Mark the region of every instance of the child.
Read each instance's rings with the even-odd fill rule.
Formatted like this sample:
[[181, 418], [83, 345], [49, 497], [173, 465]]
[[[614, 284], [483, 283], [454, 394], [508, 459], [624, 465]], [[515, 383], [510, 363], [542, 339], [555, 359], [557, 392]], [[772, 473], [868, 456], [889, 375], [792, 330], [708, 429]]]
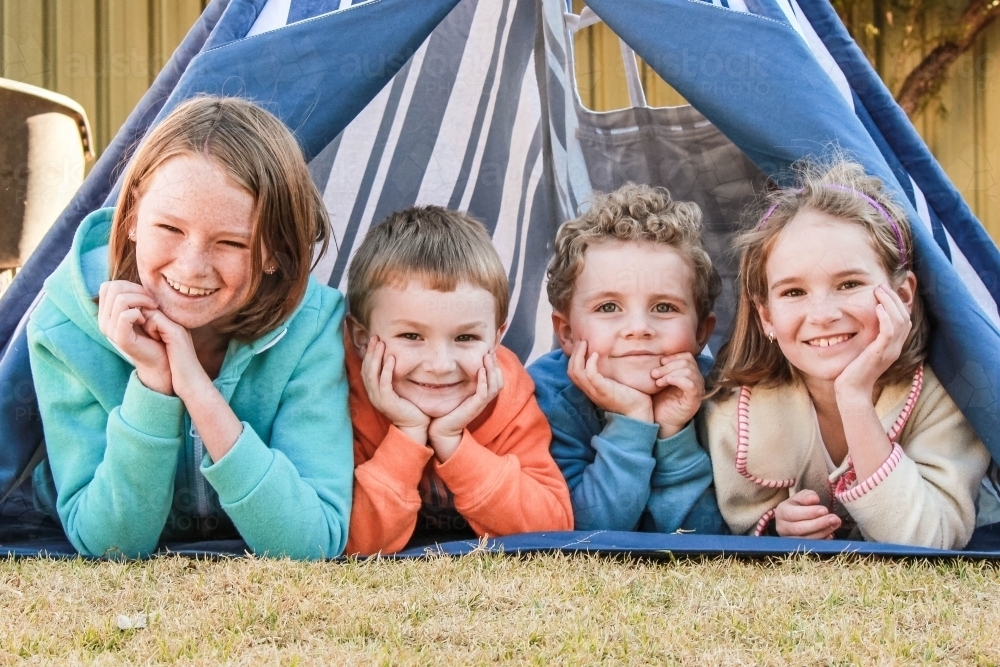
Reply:
[[734, 532], [822, 539], [838, 536], [946, 549], [963, 548], [975, 527], [975, 499], [990, 456], [924, 360], [928, 329], [912, 269], [914, 257], [912, 235], [902, 210], [891, 200], [880, 180], [867, 176], [859, 165], [841, 161], [827, 169], [801, 165], [797, 189], [777, 190], [769, 195], [767, 211], [755, 229], [741, 236], [741, 292], [733, 337], [720, 354], [717, 396], [707, 411], [707, 429], [721, 511]]
[[715, 327], [713, 304], [721, 290], [721, 281], [700, 241], [701, 211], [694, 203], [674, 202], [665, 190], [630, 183], [607, 195], [599, 196], [582, 216], [563, 224], [557, 232], [554, 256], [548, 268], [548, 296], [554, 310], [552, 320], [561, 348], [539, 359], [530, 369], [540, 405], [553, 429], [552, 454], [570, 486], [576, 529], [672, 532], [681, 529], [713, 534], [726, 531], [713, 494], [710, 460], [697, 441], [691, 420], [700, 407], [704, 384], [696, 359]]
[[80, 226], [68, 257], [45, 283], [45, 295], [29, 321], [30, 360], [42, 415], [48, 458], [34, 473], [37, 502], [55, 510], [72, 544], [84, 555], [146, 556], [161, 542], [241, 537], [254, 553], [297, 558], [335, 557], [345, 547], [351, 496], [350, 428], [342, 348], [343, 297], [334, 290], [317, 284], [308, 276], [315, 242], [326, 248], [330, 228], [325, 211], [294, 138], [277, 119], [247, 101], [204, 97], [182, 104], [149, 133], [125, 174], [118, 207], [94, 212]]
[[550, 429], [534, 398], [532, 382], [514, 354], [499, 344], [505, 327], [509, 299], [506, 273], [483, 225], [463, 214], [429, 205], [396, 213], [368, 233], [350, 264], [347, 293], [350, 308], [347, 364], [355, 439], [355, 491], [347, 553], [365, 555], [400, 551], [411, 541], [429, 542], [488, 534], [498, 536], [522, 532], [571, 529], [572, 517], [567, 488], [549, 453]]

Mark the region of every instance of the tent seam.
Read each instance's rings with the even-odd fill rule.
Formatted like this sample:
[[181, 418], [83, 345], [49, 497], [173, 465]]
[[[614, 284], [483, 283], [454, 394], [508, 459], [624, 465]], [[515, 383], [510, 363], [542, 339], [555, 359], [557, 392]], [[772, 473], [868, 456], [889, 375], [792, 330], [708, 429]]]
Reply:
[[369, 7], [380, 3], [384, 0], [367, 0], [358, 4], [324, 13], [307, 19], [290, 23], [253, 35], [234, 40], [221, 45], [201, 52], [202, 53], [208, 53], [263, 36], [277, 32], [290, 26], [297, 26], [324, 19], [335, 14], [343, 14], [352, 10]]
[[689, 3], [696, 3], [697, 5], [709, 7], [723, 11], [734, 13], [739, 15], [752, 17], [756, 19], [773, 23], [791, 31], [801, 39], [801, 35], [791, 26], [781, 21], [749, 12], [745, 12], [726, 7], [701, 0], [685, 0]]

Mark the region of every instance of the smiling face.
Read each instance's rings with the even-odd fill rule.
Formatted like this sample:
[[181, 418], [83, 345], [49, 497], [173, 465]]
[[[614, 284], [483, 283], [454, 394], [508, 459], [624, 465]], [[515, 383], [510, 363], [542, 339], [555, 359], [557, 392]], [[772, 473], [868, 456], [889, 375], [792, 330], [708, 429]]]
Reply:
[[156, 170], [138, 204], [135, 221], [135, 241], [136, 263], [141, 284], [149, 291], [167, 317], [192, 331], [224, 323], [246, 303], [251, 289], [250, 251], [254, 204], [251, 194], [236, 185], [221, 167], [202, 157], [185, 155], [170, 159]]
[[[442, 292], [428, 288], [421, 280], [413, 278], [404, 285], [390, 284], [377, 290], [372, 297], [372, 309], [366, 336], [376, 335], [386, 344], [385, 357], [394, 356], [393, 389], [402, 398], [409, 401], [431, 419], [447, 415], [476, 392], [479, 369], [484, 368], [484, 357], [496, 349], [503, 331], [496, 328], [496, 306], [494, 298], [486, 289], [460, 282], [453, 291]], [[364, 355], [364, 347], [359, 345], [359, 353]]]
[[[791, 220], [776, 239], [766, 263], [767, 305], [758, 305], [758, 312], [766, 335], [773, 331], [776, 343], [790, 363], [804, 375], [807, 382], [833, 382], [880, 333], [874, 291], [879, 284], [889, 284], [890, 279], [874, 251], [871, 241], [862, 227], [819, 212], [806, 210], [799, 213]], [[911, 312], [915, 291], [915, 280], [911, 273], [895, 290]]]
[[714, 314], [699, 325], [693, 291], [694, 271], [691, 263], [675, 249], [665, 244], [609, 241], [589, 245], [585, 253], [583, 269], [576, 279], [568, 313], [553, 313], [553, 323], [563, 351], [569, 355], [578, 341], [587, 341], [588, 356], [598, 353], [597, 370], [605, 377], [648, 394], [659, 392], [651, 373], [663, 356], [683, 352], [698, 354], [710, 335], [715, 322]]

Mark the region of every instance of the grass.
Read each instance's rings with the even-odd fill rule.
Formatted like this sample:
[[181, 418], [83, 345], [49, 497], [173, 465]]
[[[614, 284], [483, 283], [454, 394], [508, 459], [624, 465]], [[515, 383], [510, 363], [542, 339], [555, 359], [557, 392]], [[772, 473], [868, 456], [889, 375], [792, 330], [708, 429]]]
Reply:
[[[556, 554], [520, 558], [489, 555], [402, 561], [374, 560], [339, 563], [299, 563], [253, 559], [198, 561], [172, 557], [130, 563], [30, 560], [0, 562], [0, 665], [27, 660], [34, 664], [420, 664], [451, 665], [494, 662], [557, 664], [767, 664], [822, 665], [861, 664], [1000, 664], [1000, 573], [993, 563], [878, 560], [844, 557], [824, 561], [806, 555], [768, 561], [706, 560], [651, 562]], [[147, 628], [119, 630], [119, 616], [146, 615]]]

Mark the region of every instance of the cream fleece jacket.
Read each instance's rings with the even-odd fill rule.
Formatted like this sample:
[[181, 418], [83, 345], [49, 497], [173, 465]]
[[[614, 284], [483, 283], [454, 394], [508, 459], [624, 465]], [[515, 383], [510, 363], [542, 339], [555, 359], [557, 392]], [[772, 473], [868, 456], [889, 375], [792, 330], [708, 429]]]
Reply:
[[778, 504], [803, 488], [815, 491], [826, 506], [856, 523], [857, 533], [866, 540], [954, 550], [966, 546], [975, 527], [975, 499], [990, 458], [988, 452], [928, 366], [923, 370], [922, 387], [914, 404], [913, 385], [895, 385], [884, 388], [875, 409], [888, 434], [899, 428], [897, 421], [905, 421], [893, 440], [897, 445], [883, 466], [867, 480], [854, 480], [848, 458], [838, 470], [829, 475], [820, 434], [809, 395], [801, 382], [774, 388], [746, 387], [721, 400], [705, 404], [701, 426], [710, 451], [719, 506], [724, 518], [735, 534], [760, 534]]

